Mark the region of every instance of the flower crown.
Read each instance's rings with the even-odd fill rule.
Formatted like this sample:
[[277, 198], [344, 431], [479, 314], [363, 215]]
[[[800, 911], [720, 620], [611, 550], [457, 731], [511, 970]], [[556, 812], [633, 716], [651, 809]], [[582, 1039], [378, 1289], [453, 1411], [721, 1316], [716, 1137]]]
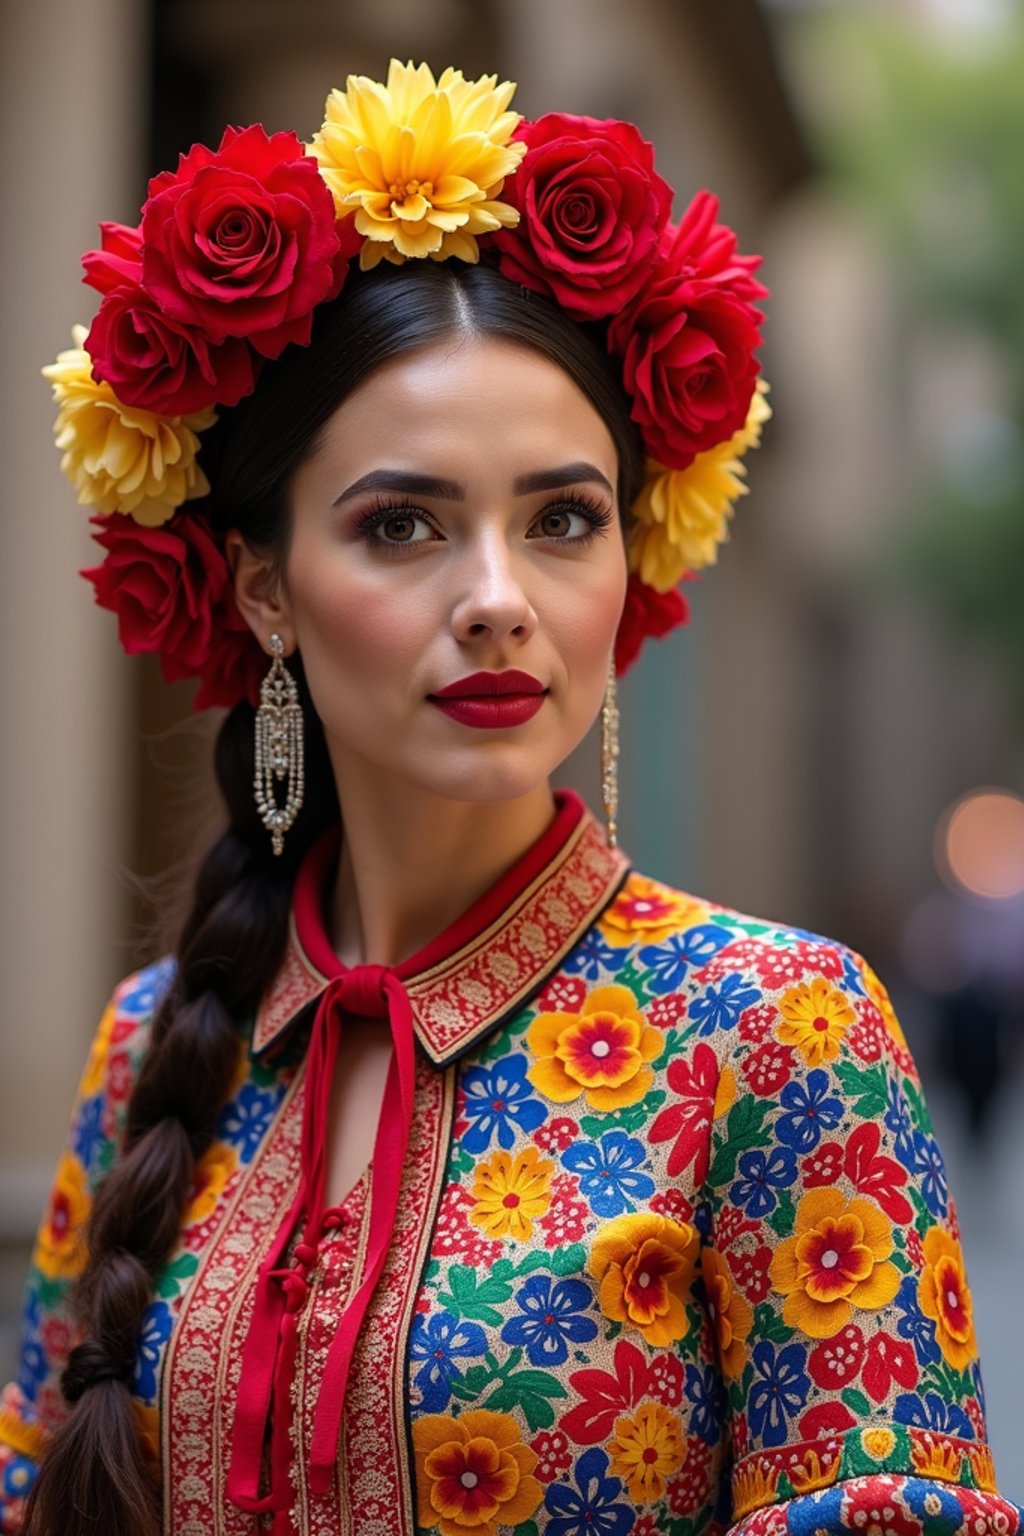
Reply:
[[88, 508], [103, 563], [85, 571], [99, 605], [115, 612], [126, 652], [157, 651], [166, 679], [199, 678], [195, 708], [257, 700], [264, 654], [236, 608], [225, 553], [202, 503], [210, 488], [202, 466], [202, 435], [223, 411], [254, 391], [264, 362], [310, 341], [314, 311], [362, 269], [414, 259], [489, 261], [512, 281], [549, 297], [577, 320], [602, 324], [648, 456], [645, 483], [630, 511], [628, 596], [615, 647], [618, 672], [630, 666], [646, 636], [662, 636], [689, 618], [678, 584], [714, 562], [737, 497], [747, 492], [744, 459], [771, 413], [754, 353], [760, 342], [758, 257], [737, 255], [735, 233], [716, 221], [718, 200], [701, 190], [675, 226], [670, 221], [672, 190], [655, 170], [652, 147], [630, 123], [553, 113], [528, 122], [508, 109], [515, 85], [488, 75], [472, 82], [450, 67], [436, 81], [429, 67], [391, 61], [386, 84], [355, 75], [327, 98], [325, 123], [307, 146], [291, 133], [228, 127], [216, 152], [199, 144], [151, 181], [138, 227], [102, 223], [100, 248], [84, 255], [85, 282], [103, 296], [90, 330], [74, 328], [75, 345], [44, 370], [59, 406], [55, 434], [64, 472]]

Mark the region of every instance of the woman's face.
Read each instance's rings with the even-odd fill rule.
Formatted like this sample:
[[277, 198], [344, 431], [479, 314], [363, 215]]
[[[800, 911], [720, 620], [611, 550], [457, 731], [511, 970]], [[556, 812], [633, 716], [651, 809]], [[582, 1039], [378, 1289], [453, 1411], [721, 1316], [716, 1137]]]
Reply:
[[[379, 367], [338, 408], [294, 479], [290, 499], [292, 529], [276, 611], [262, 640], [276, 627], [288, 650], [298, 647], [343, 796], [347, 775], [368, 770], [459, 801], [492, 801], [524, 795], [545, 779], [582, 739], [600, 707], [628, 576], [616, 494], [618, 461], [612, 437], [596, 410], [560, 366], [524, 347], [486, 337], [435, 343]], [[456, 684], [461, 696], [438, 699]]]

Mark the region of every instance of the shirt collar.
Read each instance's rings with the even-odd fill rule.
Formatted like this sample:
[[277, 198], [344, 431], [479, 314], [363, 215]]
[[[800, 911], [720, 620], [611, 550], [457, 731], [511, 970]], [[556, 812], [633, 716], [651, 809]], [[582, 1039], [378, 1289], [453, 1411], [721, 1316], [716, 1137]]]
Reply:
[[[395, 968], [411, 1000], [415, 1031], [421, 1047], [437, 1067], [449, 1064], [492, 1030], [541, 986], [616, 894], [629, 869], [628, 861], [619, 849], [610, 849], [595, 819], [575, 792], [556, 791], [556, 814], [549, 828], [471, 908], [426, 946]], [[288, 944], [284, 960], [262, 1002], [253, 1027], [251, 1053], [256, 1059], [272, 1054], [312, 1011], [311, 1006], [331, 980], [347, 970], [333, 951], [324, 920], [325, 894], [337, 862], [341, 827], [326, 831], [309, 850], [297, 874], [293, 895]]]

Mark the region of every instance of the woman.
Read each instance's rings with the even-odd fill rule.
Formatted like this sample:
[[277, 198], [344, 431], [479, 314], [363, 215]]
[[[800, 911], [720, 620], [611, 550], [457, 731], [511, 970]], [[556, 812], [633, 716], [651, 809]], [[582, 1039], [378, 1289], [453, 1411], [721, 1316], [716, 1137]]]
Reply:
[[[86, 346], [52, 367], [65, 468], [96, 517], [105, 562], [89, 574], [130, 650], [156, 649], [169, 676], [199, 676], [199, 704], [230, 704], [216, 751], [229, 825], [203, 861], [176, 957], [123, 982], [99, 1027], [29, 1281], [23, 1363], [2, 1407], [5, 1532], [228, 1532], [654, 1533], [717, 1530], [1015, 1531], [1019, 1513], [994, 1493], [968, 1293], [952, 1207], [909, 1053], [882, 986], [863, 960], [830, 940], [742, 916], [635, 874], [615, 845], [615, 669], [685, 614], [675, 583], [711, 557], [767, 409], [756, 366], [762, 289], [704, 193], [672, 227], [668, 192], [635, 128], [555, 115], [524, 125], [507, 109], [512, 87], [393, 64], [386, 85], [350, 78], [307, 155], [292, 136], [233, 130], [153, 182], [138, 231], [108, 225], [85, 270], [103, 298]], [[603, 711], [607, 832], [549, 777]]]

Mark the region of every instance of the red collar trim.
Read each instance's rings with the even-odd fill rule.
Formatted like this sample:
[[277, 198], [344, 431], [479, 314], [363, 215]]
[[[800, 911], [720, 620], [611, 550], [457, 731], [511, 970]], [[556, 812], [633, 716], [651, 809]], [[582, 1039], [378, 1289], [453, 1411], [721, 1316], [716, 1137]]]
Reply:
[[[409, 993], [417, 1039], [437, 1067], [457, 1058], [540, 986], [615, 895], [630, 867], [621, 851], [608, 848], [602, 830], [578, 796], [571, 791], [557, 791], [556, 814], [550, 826], [513, 867], [463, 915], [427, 945], [394, 969]], [[288, 947], [281, 967], [261, 1005], [253, 1030], [251, 1054], [259, 1057], [279, 1044], [333, 978], [347, 971], [333, 951], [323, 918], [323, 893], [339, 852], [340, 827], [327, 830], [309, 851], [296, 876]]]

